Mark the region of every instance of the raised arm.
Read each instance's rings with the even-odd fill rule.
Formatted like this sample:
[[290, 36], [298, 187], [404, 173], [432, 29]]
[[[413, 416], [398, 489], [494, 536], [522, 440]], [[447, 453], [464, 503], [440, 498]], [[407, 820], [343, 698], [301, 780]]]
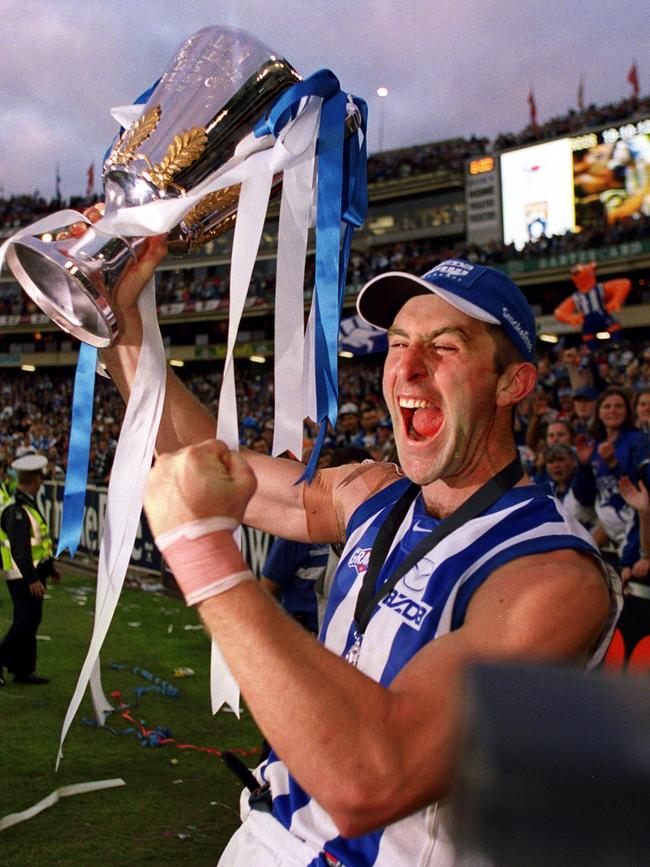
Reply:
[[[387, 484], [386, 467], [370, 481], [352, 485], [342, 484], [350, 472], [349, 467], [318, 474], [312, 485], [296, 484], [305, 467], [294, 461], [281, 459], [250, 452], [246, 455], [256, 477], [257, 487], [246, 511], [244, 522], [274, 535], [299, 541], [341, 541], [349, 515], [358, 502], [378, 487]], [[102, 357], [112, 378], [124, 399], [128, 401], [134, 381], [142, 343], [143, 333], [141, 317], [137, 307], [137, 298], [167, 253], [165, 237], [150, 239], [138, 262], [129, 268], [117, 287], [112, 301], [119, 325], [119, 339], [113, 347], [102, 351]], [[157, 456], [215, 438], [216, 421], [209, 411], [168, 368], [165, 402], [156, 443]], [[99, 217], [97, 212], [88, 214], [93, 220]]]

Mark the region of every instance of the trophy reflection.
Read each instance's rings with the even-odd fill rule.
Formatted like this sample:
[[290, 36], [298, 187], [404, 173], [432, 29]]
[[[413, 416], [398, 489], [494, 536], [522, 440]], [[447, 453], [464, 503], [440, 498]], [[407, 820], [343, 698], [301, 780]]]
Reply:
[[[122, 209], [186, 195], [233, 157], [236, 148], [282, 92], [302, 79], [293, 67], [244, 31], [224, 27], [204, 28], [184, 42], [149, 98], [137, 120], [116, 141], [103, 165], [104, 195], [107, 215]], [[113, 291], [128, 265], [136, 260], [147, 239], [101, 236], [91, 228], [80, 238], [70, 238], [52, 243], [30, 235], [16, 239], [8, 248], [6, 260], [19, 284], [38, 306], [65, 331], [95, 347], [109, 347], [118, 337], [118, 325], [110, 304]], [[198, 202], [167, 235], [170, 253], [180, 255], [190, 252], [235, 225], [240, 185], [211, 192]]]

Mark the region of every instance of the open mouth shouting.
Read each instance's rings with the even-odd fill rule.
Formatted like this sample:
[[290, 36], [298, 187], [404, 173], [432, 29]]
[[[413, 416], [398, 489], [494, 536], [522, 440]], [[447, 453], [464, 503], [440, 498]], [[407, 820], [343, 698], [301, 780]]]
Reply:
[[398, 401], [403, 424], [409, 440], [417, 442], [424, 441], [435, 436], [441, 428], [444, 418], [440, 405], [431, 401], [420, 399], [400, 397]]

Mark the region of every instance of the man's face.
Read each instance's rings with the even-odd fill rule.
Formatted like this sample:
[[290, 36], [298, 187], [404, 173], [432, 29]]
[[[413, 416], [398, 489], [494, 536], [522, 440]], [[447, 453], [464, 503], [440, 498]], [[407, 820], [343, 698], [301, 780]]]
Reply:
[[574, 411], [577, 418], [582, 422], [587, 422], [591, 420], [595, 412], [596, 400], [589, 400], [582, 398], [574, 398]]
[[[499, 380], [494, 367], [495, 345], [484, 324], [470, 317], [434, 294], [410, 298], [399, 311], [388, 334], [389, 347], [384, 369], [383, 392], [393, 423], [394, 435], [402, 468], [413, 481], [422, 485], [453, 476], [481, 462], [495, 418], [497, 384]], [[418, 409], [428, 409], [429, 432], [425, 435], [419, 434], [413, 428], [413, 416]]]
[[355, 413], [345, 413], [339, 417], [339, 425], [341, 430], [345, 433], [356, 433], [359, 429], [359, 416]]
[[571, 435], [569, 430], [566, 425], [553, 422], [548, 425], [546, 439], [548, 445], [552, 445], [560, 443], [570, 445], [571, 441]]
[[576, 347], [571, 347], [564, 350], [563, 355], [563, 360], [566, 365], [578, 365], [580, 360], [578, 351]]
[[549, 475], [553, 482], [558, 483], [566, 483], [571, 477], [575, 468], [575, 461], [567, 454], [558, 454], [546, 462], [546, 468]]
[[361, 425], [365, 432], [371, 433], [376, 430], [379, 422], [379, 417], [376, 409], [367, 409], [362, 412], [361, 417]]

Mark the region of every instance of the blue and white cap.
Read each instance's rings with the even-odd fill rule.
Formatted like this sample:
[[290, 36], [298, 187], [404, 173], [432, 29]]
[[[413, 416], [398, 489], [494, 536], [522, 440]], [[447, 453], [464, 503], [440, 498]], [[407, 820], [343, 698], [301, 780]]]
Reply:
[[533, 361], [536, 341], [535, 319], [531, 308], [518, 286], [504, 273], [492, 267], [476, 265], [462, 259], [449, 259], [438, 264], [420, 277], [403, 272], [387, 272], [374, 277], [362, 288], [357, 300], [357, 310], [362, 318], [376, 327], [388, 330], [402, 305], [412, 297], [432, 292], [473, 318], [500, 326], [525, 360]]

